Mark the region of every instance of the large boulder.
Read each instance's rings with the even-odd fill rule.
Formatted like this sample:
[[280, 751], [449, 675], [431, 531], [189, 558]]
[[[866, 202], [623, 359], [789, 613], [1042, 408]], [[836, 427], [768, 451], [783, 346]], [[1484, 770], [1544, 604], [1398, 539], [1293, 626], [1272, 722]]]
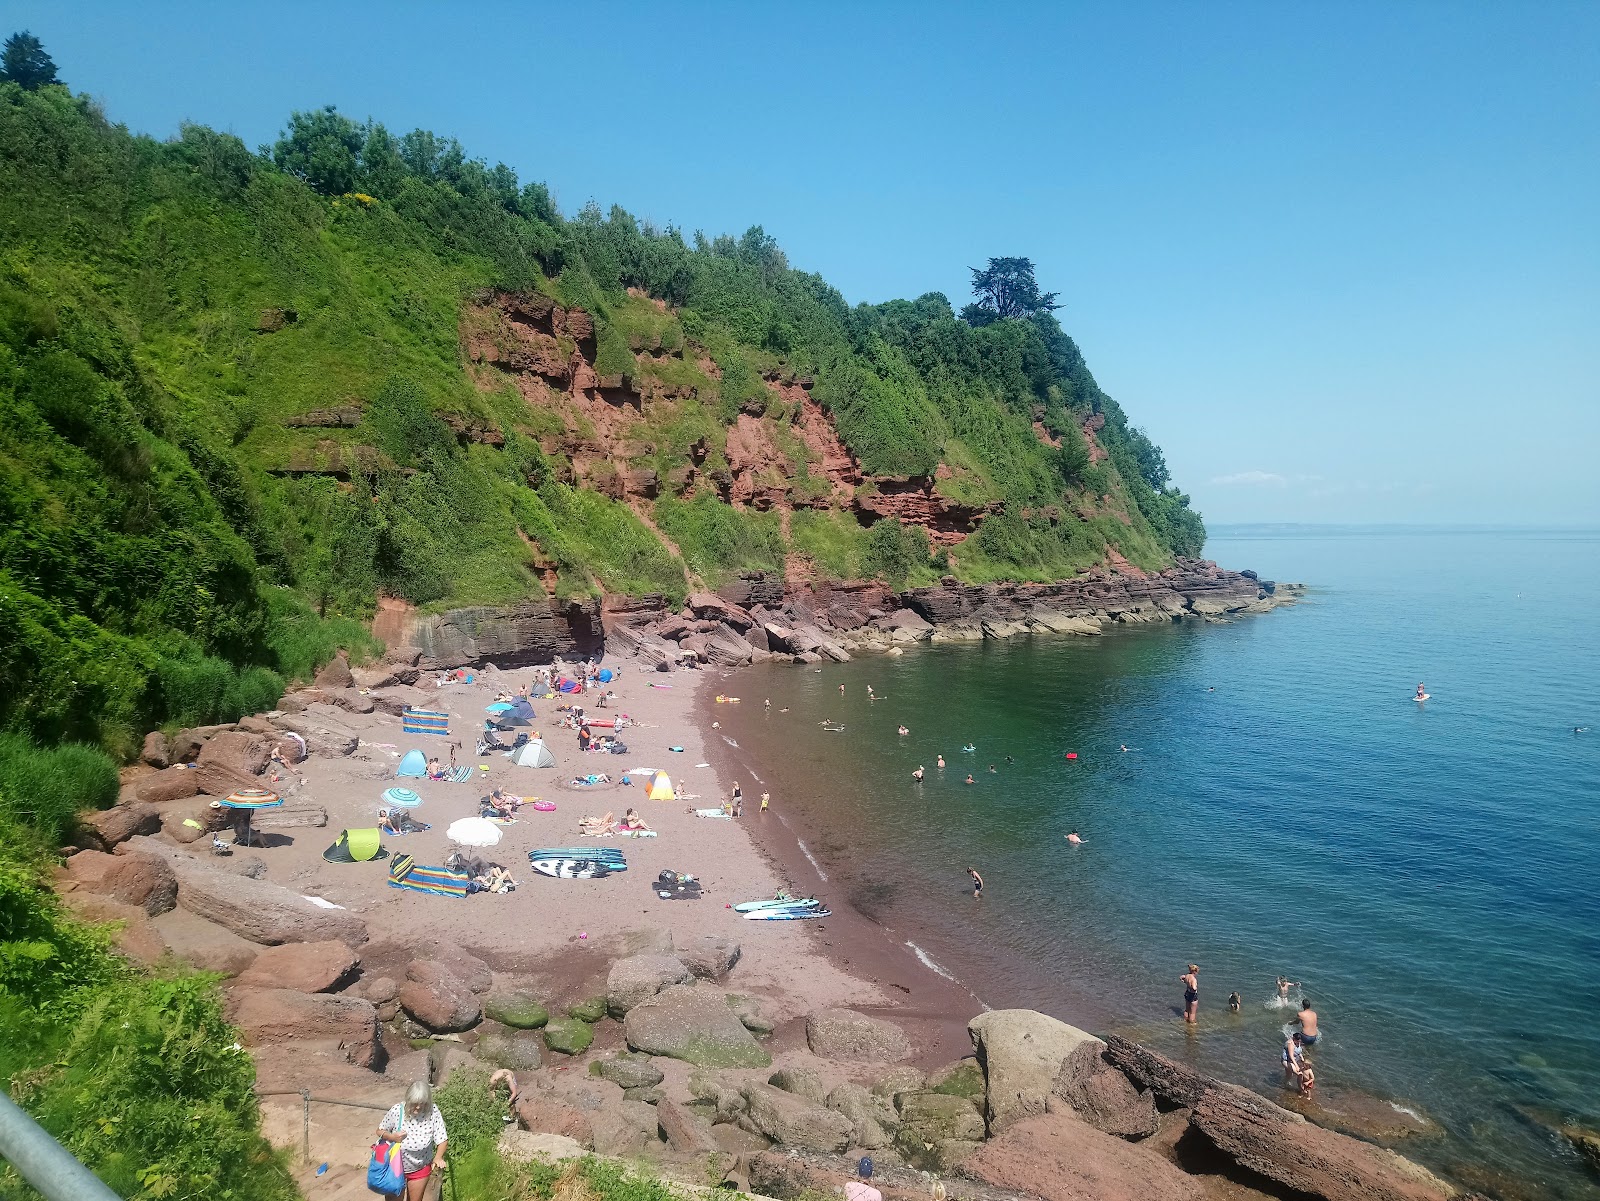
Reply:
[[158, 769], [164, 769], [169, 766], [169, 753], [166, 735], [158, 729], [147, 734], [143, 742], [141, 752], [141, 762]]
[[262, 949], [256, 956], [249, 969], [239, 976], [240, 986], [266, 988], [286, 988], [307, 993], [331, 991], [356, 971], [361, 960], [343, 941], [331, 940], [311, 943], [286, 944]]
[[185, 845], [198, 841], [213, 832], [222, 830], [234, 812], [213, 806], [209, 799], [198, 797], [166, 804], [161, 807], [161, 833], [174, 844]]
[[192, 856], [149, 838], [137, 838], [124, 845], [147, 850], [166, 858], [179, 882], [178, 906], [214, 922], [251, 941], [267, 945], [337, 939], [356, 949], [368, 941], [367, 924], [345, 910], [322, 908], [287, 888], [214, 868]]
[[611, 1016], [620, 1020], [633, 1008], [671, 985], [684, 983], [692, 979], [692, 974], [682, 961], [670, 955], [643, 954], [620, 959], [613, 963], [607, 979], [607, 1007]]
[[664, 1078], [663, 1072], [655, 1066], [648, 1055], [637, 1053], [629, 1053], [598, 1061], [593, 1069], [601, 1078], [612, 1081], [624, 1089], [649, 1088], [661, 1083]]
[[336, 689], [351, 688], [355, 686], [355, 680], [350, 667], [347, 653], [341, 650], [316, 673], [313, 682], [314, 686], [321, 689]]
[[972, 1102], [962, 1097], [949, 1094], [924, 1092], [903, 1094], [899, 1096], [900, 1145], [913, 1155], [928, 1144], [936, 1145], [947, 1140], [978, 1141], [984, 1137], [985, 1129], [984, 1119]]
[[1068, 1112], [1030, 1116], [1011, 1124], [1005, 1131], [966, 1156], [960, 1167], [963, 1175], [1012, 1192], [1051, 1201], [1198, 1201], [1209, 1194], [1200, 1179], [1186, 1174], [1160, 1156], [1096, 1130]]
[[1135, 1139], [1156, 1133], [1158, 1117], [1154, 1091], [1139, 1089], [1120, 1071], [1105, 1061], [1103, 1044], [1093, 1041], [1080, 1044], [1067, 1056], [1052, 1086], [1052, 1093], [1084, 1120], [1104, 1133]]
[[263, 948], [223, 927], [198, 916], [180, 907], [155, 919], [153, 924], [165, 946], [175, 958], [201, 971], [214, 972], [226, 977], [236, 976], [247, 971]]
[[660, 1133], [673, 1151], [697, 1157], [703, 1157], [716, 1152], [718, 1148], [712, 1136], [711, 1129], [687, 1109], [669, 1100], [662, 1100], [655, 1106]]
[[457, 1032], [475, 1027], [482, 1018], [482, 1007], [478, 997], [461, 977], [449, 965], [433, 960], [417, 960], [408, 965], [405, 982], [400, 988], [398, 998], [401, 1008], [416, 1022], [434, 1032]]
[[580, 1110], [563, 1100], [543, 1091], [525, 1090], [515, 1100], [514, 1111], [520, 1124], [529, 1131], [564, 1136], [574, 1140], [585, 1149], [594, 1149], [594, 1138], [588, 1117]]
[[570, 1017], [550, 1021], [542, 1030], [544, 1044], [552, 1051], [571, 1056], [581, 1054], [592, 1044], [594, 1035], [593, 1026], [579, 1019]]
[[899, 1117], [893, 1105], [883, 1098], [876, 1096], [863, 1086], [851, 1081], [836, 1086], [826, 1097], [826, 1107], [843, 1115], [851, 1121], [853, 1127], [851, 1145], [869, 1150], [876, 1150], [890, 1145], [892, 1133], [899, 1127]]
[[1426, 1170], [1396, 1154], [1311, 1124], [1241, 1088], [1219, 1086], [1205, 1093], [1193, 1110], [1189, 1125], [1234, 1163], [1275, 1183], [1291, 1195], [1325, 1201], [1444, 1201], [1455, 1192]]
[[750, 628], [756, 624], [754, 617], [744, 608], [715, 594], [706, 592], [690, 593], [687, 602], [688, 606], [694, 613], [696, 617], [724, 623], [741, 632]]
[[802, 1097], [819, 1105], [825, 1104], [826, 1090], [819, 1073], [802, 1068], [786, 1067], [775, 1072], [768, 1078], [768, 1084], [783, 1091]]
[[675, 951], [674, 956], [697, 978], [714, 981], [723, 981], [741, 957], [741, 947], [739, 943], [725, 936], [714, 934], [706, 934], [688, 940], [688, 945]]
[[991, 1136], [1023, 1118], [1043, 1114], [1062, 1065], [1077, 1046], [1086, 1042], [1098, 1043], [1094, 1036], [1051, 1017], [1029, 1010], [1001, 1010], [981, 1013], [969, 1022], [969, 1033], [986, 1080], [986, 1115]]
[[718, 991], [675, 984], [629, 1010], [623, 1025], [628, 1044], [634, 1049], [709, 1067], [769, 1067], [772, 1057], [760, 1047]]
[[81, 813], [78, 822], [79, 832], [84, 841], [98, 849], [108, 851], [130, 838], [139, 835], [154, 835], [160, 831], [161, 815], [152, 805], [141, 803], [119, 804], [111, 809]]
[[370, 1002], [356, 997], [321, 994], [307, 994], [288, 989], [236, 989], [230, 996], [229, 1017], [240, 1030], [247, 1046], [303, 1041], [337, 1040], [350, 1063], [371, 1068], [380, 1056], [376, 1010]]
[[485, 1016], [510, 1028], [525, 1030], [541, 1028], [548, 1023], [550, 1015], [547, 1008], [527, 993], [509, 990], [491, 993], [483, 1002]]
[[62, 870], [63, 883], [138, 908], [153, 917], [170, 911], [177, 905], [178, 881], [167, 861], [159, 856], [138, 851], [123, 855], [112, 855], [97, 851], [83, 851], [67, 859]]
[[763, 1084], [751, 1084], [742, 1089], [748, 1106], [739, 1124], [765, 1136], [782, 1146], [829, 1153], [841, 1152], [849, 1146], [854, 1126], [849, 1118], [796, 1095]]
[[481, 1036], [474, 1047], [474, 1054], [497, 1067], [507, 1068], [515, 1072], [538, 1070], [544, 1064], [544, 1047], [541, 1035], [528, 1031], [509, 1030], [504, 1032], [492, 1031]]
[[144, 777], [138, 781], [134, 788], [135, 795], [139, 800], [152, 805], [160, 805], [194, 796], [200, 791], [198, 777], [192, 767], [173, 766]]
[[823, 1058], [851, 1062], [891, 1062], [905, 1058], [910, 1052], [910, 1045], [903, 1031], [891, 1022], [842, 1009], [831, 1009], [813, 1012], [807, 1019], [806, 1033], [808, 1045], [813, 1053]]
[[493, 986], [493, 973], [485, 962], [453, 942], [442, 939], [422, 941], [413, 948], [413, 957], [417, 960], [427, 960], [439, 965], [451, 974], [463, 985], [475, 994], [482, 995], [489, 993]]
[[214, 797], [224, 797], [239, 789], [261, 787], [259, 776], [267, 764], [270, 752], [267, 741], [259, 735], [239, 730], [218, 732], [202, 746], [194, 771], [200, 790]]

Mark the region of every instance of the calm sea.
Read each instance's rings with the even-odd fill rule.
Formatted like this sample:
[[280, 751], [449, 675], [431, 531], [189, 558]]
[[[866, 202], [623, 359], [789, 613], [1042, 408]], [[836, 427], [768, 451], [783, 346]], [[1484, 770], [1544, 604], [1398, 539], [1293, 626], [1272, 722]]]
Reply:
[[[1600, 1118], [1600, 531], [1242, 526], [1215, 531], [1206, 552], [1223, 564], [1313, 586], [1300, 605], [1229, 624], [1128, 628], [1097, 638], [1045, 637], [927, 648], [815, 670], [758, 667], [738, 680], [745, 702], [723, 724], [765, 772], [777, 814], [804, 835], [833, 892], [892, 928], [996, 1007], [1026, 1005], [1128, 1033], [1203, 1068], [1270, 1092], [1288, 1011], [1271, 1005], [1278, 974], [1301, 983], [1327, 1033], [1314, 1055], [1321, 1084], [1406, 1105], [1444, 1129], [1407, 1144], [1411, 1155], [1464, 1172], [1477, 1184], [1536, 1196], [1589, 1197], [1598, 1191], [1552, 1123]], [[1190, 960], [1201, 964], [1201, 1025], [1189, 1034], [1178, 1019], [1179, 974]], [[981, 903], [965, 887], [969, 864], [988, 881]], [[1223, 1001], [1235, 989], [1245, 1012], [1229, 1018]], [[1410, 698], [1421, 680], [1433, 697], [1421, 706]]]

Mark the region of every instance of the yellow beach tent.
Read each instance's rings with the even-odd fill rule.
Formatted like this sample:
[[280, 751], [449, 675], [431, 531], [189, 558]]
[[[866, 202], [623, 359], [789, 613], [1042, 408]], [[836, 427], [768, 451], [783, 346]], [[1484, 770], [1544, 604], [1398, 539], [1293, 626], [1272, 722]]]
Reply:
[[669, 776], [663, 771], [656, 774], [652, 781], [648, 795], [649, 799], [655, 801], [676, 801], [676, 794]]

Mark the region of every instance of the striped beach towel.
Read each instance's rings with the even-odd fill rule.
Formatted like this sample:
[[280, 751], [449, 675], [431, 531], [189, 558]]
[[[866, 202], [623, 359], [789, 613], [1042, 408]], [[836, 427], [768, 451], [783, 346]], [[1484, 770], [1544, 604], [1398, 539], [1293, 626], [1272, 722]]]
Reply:
[[470, 765], [464, 765], [452, 770], [447, 771], [443, 779], [448, 782], [466, 782], [473, 778], [475, 768]]
[[448, 721], [449, 713], [432, 711], [405, 709], [402, 714], [403, 732], [410, 734], [431, 734], [448, 736], [449, 732]]
[[442, 867], [412, 865], [402, 878], [395, 878], [392, 874], [389, 882], [390, 886], [450, 897], [463, 898], [468, 895], [468, 878], [465, 874], [452, 872]]

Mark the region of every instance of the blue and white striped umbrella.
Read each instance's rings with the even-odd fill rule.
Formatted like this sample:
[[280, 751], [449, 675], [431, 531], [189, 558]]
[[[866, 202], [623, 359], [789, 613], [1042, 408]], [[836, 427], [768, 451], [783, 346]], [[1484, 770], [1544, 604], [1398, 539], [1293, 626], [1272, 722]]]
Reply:
[[402, 787], [391, 787], [382, 793], [382, 799], [388, 804], [404, 808], [413, 808], [419, 806], [422, 802], [422, 798], [413, 790]]

